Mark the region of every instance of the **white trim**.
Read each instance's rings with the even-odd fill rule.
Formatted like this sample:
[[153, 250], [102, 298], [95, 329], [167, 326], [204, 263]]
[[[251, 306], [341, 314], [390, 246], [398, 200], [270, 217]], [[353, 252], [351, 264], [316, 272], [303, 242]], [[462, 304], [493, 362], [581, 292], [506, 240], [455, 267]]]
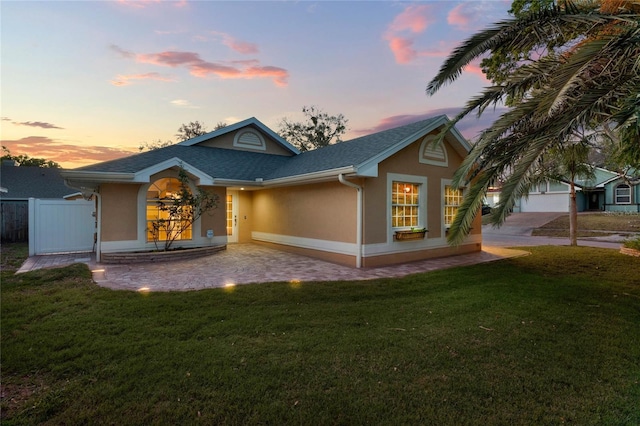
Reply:
[[237, 218], [238, 214], [239, 206], [239, 191], [235, 190], [227, 190], [224, 201], [225, 205], [225, 232], [226, 234], [227, 206], [227, 202], [226, 197], [231, 195], [232, 199], [232, 213], [231, 211], [233, 217], [232, 234], [231, 236], [227, 236], [228, 243], [238, 243], [239, 226]]
[[[155, 245], [152, 242], [141, 245], [138, 240], [121, 240], [119, 241], [104, 241], [101, 243], [102, 253], [124, 252], [128, 252], [144, 250], [151, 250], [155, 249]], [[187, 248], [192, 247], [198, 247], [224, 245], [228, 244], [226, 236], [215, 236], [211, 239], [205, 237], [201, 237], [197, 239], [187, 240], [181, 240], [174, 243], [174, 245]]]
[[187, 163], [177, 157], [174, 157], [135, 173], [134, 182], [139, 183], [149, 183], [151, 176], [174, 167], [181, 167], [189, 174], [196, 178], [195, 184], [198, 186], [203, 186], [201, 185], [209, 186], [213, 185], [214, 181], [212, 177]]
[[[357, 244], [290, 236], [253, 231], [252, 236], [253, 240], [295, 247], [352, 256], [357, 257]], [[451, 248], [444, 237], [415, 241], [382, 243], [363, 245], [363, 258], [406, 253], [445, 248]], [[466, 237], [461, 246], [482, 243], [482, 235], [474, 234]]]
[[[235, 147], [254, 150], [266, 151], [266, 144], [264, 139], [260, 133], [251, 128], [247, 128], [240, 130], [235, 134], [233, 142], [233, 146]], [[253, 139], [254, 136], [259, 142], [255, 144], [250, 141], [251, 140], [247, 141], [247, 139]]]
[[348, 255], [356, 257], [357, 255], [358, 244], [316, 239], [284, 235], [253, 231], [252, 236], [253, 240], [291, 246], [328, 252]]
[[[633, 192], [632, 190], [633, 186], [624, 182], [622, 182], [614, 186], [614, 204], [617, 205], [628, 205], [632, 204], [632, 198]], [[618, 195], [618, 190], [620, 189], [625, 189], [629, 191], [628, 195]], [[629, 201], [627, 202], [618, 202], [618, 197], [628, 197]], [[619, 188], [622, 186], [626, 186], [626, 188]]]
[[[400, 254], [428, 250], [447, 248], [453, 247], [448, 244], [444, 235], [439, 238], [425, 238], [424, 240], [384, 243], [380, 243], [364, 245], [363, 250], [363, 258], [378, 256]], [[466, 237], [461, 246], [472, 244], [482, 243], [482, 236], [478, 234], [473, 234]]]
[[[396, 230], [403, 229], [408, 229], [408, 227], [402, 227], [396, 228], [392, 227], [392, 187], [394, 181], [410, 183], [419, 185], [418, 223], [417, 228], [428, 228], [427, 211], [427, 190], [428, 178], [425, 176], [391, 173], [387, 173], [387, 187], [386, 210], [387, 238], [387, 242], [391, 242], [395, 244], [406, 246], [408, 242], [399, 242], [394, 240], [394, 234]], [[425, 239], [428, 239], [428, 232]]]
[[[155, 247], [155, 243], [147, 241], [147, 193], [150, 186], [157, 180], [164, 178], [171, 178], [178, 179], [177, 175], [169, 170], [164, 169], [162, 173], [158, 173], [153, 182], [149, 182], [141, 186], [138, 193], [137, 202], [137, 209], [138, 213], [137, 222], [137, 241], [140, 247], [150, 249]], [[177, 246], [188, 246], [187, 242], [198, 241], [198, 240], [209, 241], [206, 237], [201, 237], [201, 217], [192, 223], [191, 233], [192, 239], [176, 240], [173, 244]], [[198, 190], [190, 179], [189, 181], [189, 187], [192, 192], [196, 192]]]
[[[428, 135], [424, 137], [420, 147], [419, 156], [419, 163], [442, 167], [448, 167], [448, 154], [443, 140], [436, 144], [437, 137], [434, 135]], [[443, 159], [435, 159], [436, 155], [441, 155]], [[432, 155], [427, 158], [427, 151]]]

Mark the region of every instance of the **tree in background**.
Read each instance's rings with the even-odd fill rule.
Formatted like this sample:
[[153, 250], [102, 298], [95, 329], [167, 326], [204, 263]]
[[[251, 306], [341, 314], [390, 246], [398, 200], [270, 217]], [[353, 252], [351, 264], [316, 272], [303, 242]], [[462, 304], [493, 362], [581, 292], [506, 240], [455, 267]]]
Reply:
[[[178, 140], [177, 142], [181, 142], [207, 133], [208, 132], [205, 125], [198, 121], [194, 121], [187, 124], [182, 124], [177, 133], [176, 136]], [[139, 151], [149, 151], [166, 147], [177, 143], [170, 140], [164, 141], [159, 139], [153, 142], [144, 142], [138, 147]], [[225, 122], [220, 121], [215, 125], [214, 130], [218, 130], [227, 126]]]
[[[482, 94], [469, 101], [463, 110], [444, 130], [443, 134], [462, 118], [474, 110], [481, 114], [487, 107], [508, 101], [511, 108], [483, 132], [454, 176], [454, 185], [468, 188], [451, 228], [448, 238], [451, 243], [459, 243], [469, 231], [474, 218], [479, 210], [488, 186], [499, 177], [506, 176], [500, 200], [490, 217], [493, 224], [500, 225], [512, 209], [517, 199], [527, 194], [531, 186], [532, 173], [551, 149], [560, 147], [572, 134], [582, 129], [599, 129], [608, 125], [621, 139], [623, 146], [635, 149], [640, 140], [638, 121], [640, 102], [640, 76], [638, 59], [640, 55], [640, 0], [566, 1], [501, 22], [470, 37], [449, 56], [436, 76], [428, 85], [427, 93], [433, 95], [445, 84], [457, 79], [466, 65], [477, 58], [505, 49], [538, 52], [539, 58], [530, 52], [531, 61], [500, 71], [504, 79], [496, 78], [493, 85], [485, 89]], [[539, 53], [537, 47], [545, 44], [552, 39], [555, 48]]]
[[196, 120], [188, 123], [189, 124], [184, 124], [178, 129], [178, 133], [175, 135], [179, 142], [187, 140], [207, 133], [206, 126], [202, 123]]
[[10, 150], [3, 146], [2, 147], [3, 154], [1, 158], [2, 161], [8, 160], [9, 161], [14, 161], [18, 166], [29, 167], [54, 168], [60, 168], [59, 164], [53, 161], [40, 158], [34, 158], [24, 154], [18, 155], [11, 155]]
[[342, 142], [341, 137], [346, 131], [348, 121], [343, 114], [331, 115], [325, 113], [319, 108], [315, 106], [303, 106], [302, 111], [305, 116], [306, 120], [302, 122], [294, 122], [285, 117], [281, 120], [279, 134], [302, 152], [308, 151], [327, 146], [333, 143], [337, 143]]

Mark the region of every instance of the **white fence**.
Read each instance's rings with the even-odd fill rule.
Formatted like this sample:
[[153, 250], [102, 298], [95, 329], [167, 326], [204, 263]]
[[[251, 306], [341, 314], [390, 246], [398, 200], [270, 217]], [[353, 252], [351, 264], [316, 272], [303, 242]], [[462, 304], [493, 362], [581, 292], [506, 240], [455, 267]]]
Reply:
[[93, 251], [94, 245], [94, 235], [96, 231], [95, 212], [95, 205], [94, 201], [76, 200], [44, 199], [31, 199], [29, 201], [29, 255], [70, 252]]

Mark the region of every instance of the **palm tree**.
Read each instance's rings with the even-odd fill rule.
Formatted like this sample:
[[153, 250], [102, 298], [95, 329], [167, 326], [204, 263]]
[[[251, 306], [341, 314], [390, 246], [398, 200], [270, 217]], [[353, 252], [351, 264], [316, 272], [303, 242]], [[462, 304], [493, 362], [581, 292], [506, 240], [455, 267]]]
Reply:
[[477, 110], [480, 115], [486, 108], [509, 100], [510, 110], [498, 118], [493, 125], [481, 133], [477, 142], [454, 176], [454, 186], [469, 187], [449, 234], [449, 242], [459, 243], [469, 231], [473, 220], [481, 205], [488, 186], [499, 177], [506, 176], [500, 201], [491, 215], [492, 224], [501, 225], [518, 198], [528, 193], [535, 179], [535, 171], [542, 159], [580, 129], [592, 129], [613, 123], [615, 131], [624, 130], [632, 135], [625, 139], [628, 145], [640, 144], [639, 112], [640, 104], [640, 0], [611, 0], [604, 2], [578, 0], [548, 7], [497, 24], [472, 36], [452, 53], [427, 88], [427, 94], [433, 95], [445, 84], [455, 80], [472, 60], [507, 46], [512, 49], [534, 49], [552, 38], [556, 47], [537, 60], [520, 65], [498, 83], [485, 89], [479, 96], [470, 100], [460, 114], [451, 121], [449, 128], [466, 115]]

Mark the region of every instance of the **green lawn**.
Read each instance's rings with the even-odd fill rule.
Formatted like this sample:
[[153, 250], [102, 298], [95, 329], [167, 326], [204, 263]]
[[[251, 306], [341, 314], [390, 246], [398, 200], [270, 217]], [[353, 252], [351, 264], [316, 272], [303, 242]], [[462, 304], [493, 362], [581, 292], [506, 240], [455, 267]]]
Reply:
[[[578, 215], [578, 237], [589, 237], [619, 234], [625, 235], [640, 234], [640, 214], [604, 213], [584, 213]], [[539, 228], [533, 230], [532, 235], [536, 236], [569, 237], [569, 215], [563, 215]]]
[[580, 247], [534, 247], [530, 256], [406, 277], [358, 282], [274, 283], [181, 293], [135, 293], [97, 288], [84, 265], [17, 275], [3, 269], [1, 291], [2, 423], [9, 424], [337, 424], [636, 425], [640, 424], [640, 261], [611, 250]]

